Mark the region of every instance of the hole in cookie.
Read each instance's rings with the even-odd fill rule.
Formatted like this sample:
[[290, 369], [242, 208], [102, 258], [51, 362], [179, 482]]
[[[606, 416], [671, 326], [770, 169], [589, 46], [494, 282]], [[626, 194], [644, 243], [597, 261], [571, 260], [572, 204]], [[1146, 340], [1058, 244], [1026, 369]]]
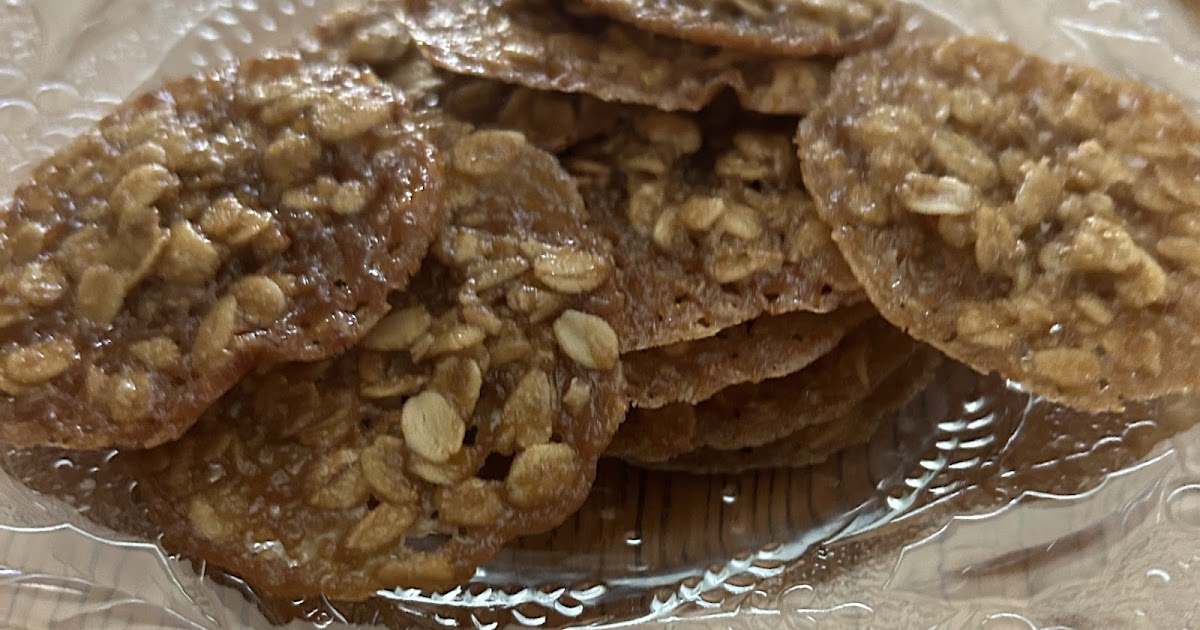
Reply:
[[506, 479], [513, 460], [512, 456], [495, 453], [490, 453], [486, 459], [483, 465], [475, 476], [480, 479], [485, 480], [501, 481]]
[[370, 511], [374, 509], [379, 506], [381, 502], [374, 496], [369, 496], [367, 503], [367, 510]]
[[405, 546], [414, 551], [421, 552], [432, 552], [438, 550], [451, 540], [450, 536], [442, 534], [429, 534], [429, 535], [413, 538], [409, 538], [405, 540]]
[[473, 426], [473, 427], [468, 428], [464, 435], [463, 442], [462, 442], [464, 446], [471, 446], [475, 445], [477, 437], [478, 432], [478, 428]]
[[820, 292], [822, 296], [828, 296], [833, 292], [833, 288], [830, 285], [826, 284], [821, 287]]
[[563, 443], [563, 438], [561, 434], [556, 432], [552, 434], [550, 439], [550, 443]]

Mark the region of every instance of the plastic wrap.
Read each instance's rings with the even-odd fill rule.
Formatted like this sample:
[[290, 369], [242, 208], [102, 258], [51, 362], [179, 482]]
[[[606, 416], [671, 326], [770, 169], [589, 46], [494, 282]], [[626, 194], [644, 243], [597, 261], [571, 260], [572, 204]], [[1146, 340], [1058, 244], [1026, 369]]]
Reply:
[[[7, 455], [8, 468], [57, 469], [72, 487], [43, 496], [0, 473], [0, 628], [222, 628], [270, 626], [269, 619], [297, 627], [348, 622], [404, 627], [605, 626], [641, 620], [688, 628], [929, 627], [1004, 629], [1048, 627], [1181, 627], [1200, 616], [1195, 596], [1200, 587], [1200, 453], [1200, 400], [1186, 396], [1138, 406], [1119, 416], [1088, 416], [1054, 408], [994, 380], [949, 365], [933, 387], [904, 409], [895, 423], [868, 444], [812, 469], [709, 478], [646, 473], [607, 463], [585, 510], [555, 532], [519, 542], [463, 588], [439, 596], [401, 590], [355, 606], [317, 599], [297, 602], [262, 600], [235, 580], [168, 556], [146, 538], [146, 524], [136, 516], [104, 510], [129, 495], [129, 481], [104, 471], [103, 456]], [[234, 57], [284, 43], [336, 3], [332, 0], [10, 0], [0, 5], [0, 201], [28, 169], [138, 88]], [[963, 30], [1005, 37], [1049, 58], [1085, 62], [1153, 83], [1200, 104], [1200, 4], [1186, 0], [923, 0], [912, 4], [905, 36], [922, 37]], [[82, 514], [69, 501], [92, 506]]]

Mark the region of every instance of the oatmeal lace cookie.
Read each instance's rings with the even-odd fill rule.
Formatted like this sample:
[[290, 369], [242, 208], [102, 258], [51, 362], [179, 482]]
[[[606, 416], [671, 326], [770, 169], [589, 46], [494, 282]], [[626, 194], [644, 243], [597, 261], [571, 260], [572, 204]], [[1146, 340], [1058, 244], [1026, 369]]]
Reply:
[[456, 73], [485, 77], [548, 91], [591, 94], [601, 100], [648, 105], [665, 110], [699, 110], [725, 89], [732, 89], [747, 110], [777, 114], [804, 114], [816, 106], [825, 95], [834, 61], [824, 58], [768, 57], [711, 47], [652, 34], [619, 22], [571, 12], [565, 4], [551, 0], [482, 0], [468, 3], [455, 0], [403, 0], [404, 18], [417, 44], [436, 65]]
[[1005, 43], [970, 37], [939, 43], [919, 43], [857, 57], [840, 66], [830, 102], [801, 124], [799, 140], [805, 178], [823, 216], [834, 228], [834, 239], [879, 311], [896, 325], [982, 372], [996, 371], [1055, 401], [1089, 411], [1120, 410], [1125, 402], [1155, 397], [1200, 385], [1200, 128], [1176, 99], [1137, 83], [1110, 77], [1097, 70], [1048, 62]]
[[440, 169], [433, 150], [394, 91], [367, 73], [346, 67], [307, 64], [289, 56], [245, 62], [213, 73], [177, 81], [133, 99], [34, 170], [0, 221], [0, 395], [0, 442], [18, 446], [45, 444], [81, 448], [155, 445], [180, 435], [205, 409], [245, 373], [260, 364], [327, 357], [354, 343], [387, 311], [388, 292], [405, 288], [443, 220]]

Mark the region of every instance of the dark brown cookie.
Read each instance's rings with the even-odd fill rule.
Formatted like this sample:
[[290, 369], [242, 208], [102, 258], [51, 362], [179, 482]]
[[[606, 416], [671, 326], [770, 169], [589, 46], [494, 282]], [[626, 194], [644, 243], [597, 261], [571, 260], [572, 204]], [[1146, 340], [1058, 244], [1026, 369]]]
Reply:
[[551, 529], [586, 499], [598, 459], [625, 410], [616, 336], [604, 318], [620, 308], [606, 244], [584, 227], [582, 201], [555, 159], [509, 131], [468, 134], [447, 151], [450, 222], [407, 294], [395, 298], [395, 307], [354, 350], [330, 362], [286, 365], [253, 375], [217, 404], [191, 432], [141, 458], [141, 490], [169, 548], [229, 569], [263, 591], [290, 597], [321, 594], [344, 599], [365, 599], [377, 590], [404, 586], [443, 590], [465, 580], [512, 538]]
[[913, 44], [852, 59], [840, 67], [829, 105], [803, 122], [799, 136], [805, 178], [842, 251], [880, 312], [892, 322], [981, 372], [995, 371], [1050, 399], [1086, 410], [1121, 409], [1126, 401], [1150, 398], [1200, 385], [1200, 128], [1176, 99], [1137, 83], [1110, 77], [1097, 70], [1051, 63], [1008, 44], [979, 38], [962, 38], [939, 43]]
[[889, 0], [582, 0], [582, 4], [592, 10], [647, 30], [669, 36], [719, 47], [771, 55], [833, 55], [857, 52], [883, 43], [894, 33], [899, 21], [897, 6]]
[[870, 305], [862, 304], [824, 314], [798, 313], [761, 317], [721, 331], [712, 337], [629, 353], [622, 358], [630, 402], [637, 408], [659, 408], [671, 403], [698, 403], [709, 398], [725, 387], [743, 383], [755, 383], [797, 372], [829, 352], [853, 329], [876, 313]]
[[824, 97], [833, 63], [828, 59], [776, 58], [736, 52], [654, 35], [615, 21], [573, 14], [561, 3], [550, 0], [484, 0], [463, 3], [457, 0], [401, 0], [406, 10], [404, 17], [413, 37], [435, 64], [453, 72], [491, 78], [543, 90], [590, 94], [602, 100], [649, 105], [665, 110], [699, 110], [724, 89], [733, 89], [746, 109], [765, 113], [798, 114], [809, 112]]
[[0, 286], [0, 441], [17, 446], [48, 444], [77, 448], [154, 445], [179, 436], [212, 402], [257, 364], [328, 357], [353, 343], [386, 312], [388, 291], [406, 287], [442, 220], [441, 177], [432, 146], [420, 134], [394, 91], [358, 69], [304, 64], [296, 58], [273, 57], [178, 81], [129, 101], [87, 133], [37, 168], [0, 219]]

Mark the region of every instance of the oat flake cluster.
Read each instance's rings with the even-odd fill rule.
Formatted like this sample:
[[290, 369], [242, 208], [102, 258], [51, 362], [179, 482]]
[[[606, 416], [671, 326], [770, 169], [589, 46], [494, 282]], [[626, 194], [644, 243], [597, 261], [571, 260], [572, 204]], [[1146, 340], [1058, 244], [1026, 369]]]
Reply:
[[779, 314], [797, 311], [825, 312], [863, 300], [862, 292], [831, 239], [800, 179], [800, 167], [791, 137], [796, 123], [761, 118], [721, 103], [700, 116], [637, 108], [627, 111], [628, 124], [568, 151], [563, 160], [577, 178], [597, 226], [614, 242], [621, 284], [630, 302], [620, 323], [626, 333], [622, 349], [630, 352], [705, 337], [763, 314]]
[[813, 465], [866, 441], [912, 413], [949, 359], [1013, 379], [1039, 395], [1082, 410], [1106, 410], [1200, 385], [1200, 128], [1177, 101], [1142, 85], [1039, 59], [1006, 44], [976, 38], [893, 43], [904, 10], [888, 0], [359, 0], [324, 18], [290, 48], [138, 95], [34, 171], [0, 221], [0, 441], [11, 446], [117, 447], [142, 503], [108, 509], [150, 515], [167, 550], [232, 573], [267, 595], [362, 600], [396, 587], [444, 590], [461, 586], [513, 539], [553, 530], [585, 502], [602, 455], [640, 466], [706, 474]]

